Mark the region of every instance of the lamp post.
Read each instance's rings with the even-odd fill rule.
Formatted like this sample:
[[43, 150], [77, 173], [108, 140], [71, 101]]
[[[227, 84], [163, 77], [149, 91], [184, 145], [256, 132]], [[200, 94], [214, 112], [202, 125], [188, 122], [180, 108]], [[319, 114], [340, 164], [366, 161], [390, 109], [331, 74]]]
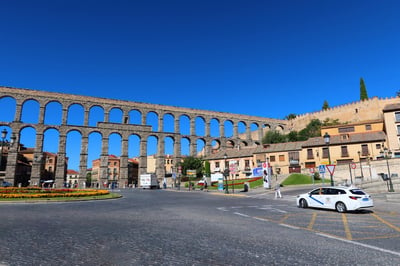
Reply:
[[361, 175], [362, 181], [364, 178], [362, 166], [361, 157], [361, 153], [362, 152], [358, 151], [359, 161], [361, 173]]
[[1, 143], [0, 158], [0, 171], [2, 166], [3, 148], [4, 144], [6, 136], [7, 136], [8, 132], [6, 129], [3, 129], [1, 132], [1, 139], [2, 139]]
[[388, 161], [389, 157], [391, 157], [392, 153], [392, 152], [385, 147], [384, 148], [380, 153], [386, 160], [388, 173], [388, 177], [389, 185], [388, 192], [394, 192], [393, 183], [392, 184], [390, 169]]
[[[328, 155], [329, 165], [331, 165], [331, 160], [329, 147], [330, 143], [330, 135], [326, 132], [324, 136], [323, 135], [324, 141], [327, 146]], [[333, 177], [332, 173], [330, 171], [330, 180], [331, 186], [334, 186]]]
[[227, 155], [225, 152], [224, 157], [224, 169], [225, 185], [225, 193], [228, 194], [229, 194], [228, 185], [228, 180], [227, 180], [229, 173], [229, 169], [225, 166], [227, 166], [226, 161], [227, 163]]

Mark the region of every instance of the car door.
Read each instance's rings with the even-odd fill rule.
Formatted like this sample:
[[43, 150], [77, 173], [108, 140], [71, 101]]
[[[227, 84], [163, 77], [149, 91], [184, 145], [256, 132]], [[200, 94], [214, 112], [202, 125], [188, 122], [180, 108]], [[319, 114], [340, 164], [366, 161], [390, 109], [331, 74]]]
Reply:
[[331, 209], [335, 209], [335, 206], [339, 196], [339, 190], [334, 188], [326, 188], [324, 201], [325, 207]]
[[327, 189], [323, 188], [319, 188], [310, 192], [309, 199], [309, 206], [312, 207], [321, 208], [325, 208], [325, 199], [324, 191]]

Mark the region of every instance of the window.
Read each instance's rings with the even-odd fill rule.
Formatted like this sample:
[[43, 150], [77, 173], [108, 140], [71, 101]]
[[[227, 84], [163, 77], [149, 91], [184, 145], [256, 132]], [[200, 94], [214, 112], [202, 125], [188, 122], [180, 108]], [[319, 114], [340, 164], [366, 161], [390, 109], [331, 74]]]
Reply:
[[365, 130], [371, 130], [372, 128], [370, 124], [366, 125], [365, 126]]
[[400, 122], [400, 112], [395, 112], [395, 118], [396, 122]]
[[220, 163], [219, 162], [215, 162], [215, 167], [218, 168], [220, 167]]
[[288, 155], [290, 159], [290, 160], [295, 161], [299, 161], [299, 152], [289, 152]]
[[245, 168], [250, 168], [250, 161], [249, 160], [245, 160]]
[[314, 159], [313, 150], [311, 149], [307, 149], [307, 159]]
[[338, 129], [339, 133], [340, 133], [354, 132], [355, 131], [354, 126], [350, 126], [352, 127], [346, 127], [340, 128]]
[[362, 144], [361, 147], [361, 155], [363, 156], [367, 156], [369, 155], [368, 146], [367, 144]]
[[275, 162], [276, 160], [275, 156], [270, 156], [270, 162]]
[[400, 132], [400, 125], [397, 125], [397, 133], [399, 136]]
[[349, 156], [347, 146], [341, 146], [341, 157], [348, 157]]
[[342, 136], [341, 134], [341, 139], [344, 140], [348, 140], [350, 138], [349, 135], [350, 134], [343, 134]]
[[376, 148], [377, 150], [381, 150], [381, 144], [376, 144]]
[[279, 161], [285, 161], [285, 156], [283, 155], [279, 155]]
[[322, 158], [328, 158], [328, 149], [329, 148], [326, 147], [322, 148]]

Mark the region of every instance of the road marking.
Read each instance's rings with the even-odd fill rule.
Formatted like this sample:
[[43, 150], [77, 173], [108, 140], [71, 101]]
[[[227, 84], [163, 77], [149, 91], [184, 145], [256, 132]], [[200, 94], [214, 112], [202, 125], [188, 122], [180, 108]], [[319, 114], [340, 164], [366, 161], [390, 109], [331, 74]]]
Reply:
[[343, 212], [342, 214], [342, 219], [345, 231], [346, 238], [349, 240], [352, 240], [352, 235], [350, 230], [349, 225], [347, 218], [347, 217]]
[[370, 245], [357, 242], [350, 240], [345, 239], [338, 237], [321, 233], [315, 233], [318, 235], [329, 238], [338, 240], [344, 242], [349, 243], [360, 246], [372, 249], [383, 252], [392, 254], [400, 257], [400, 252], [396, 252], [391, 250], [385, 249]]
[[265, 221], [270, 222], [270, 220], [259, 217], [252, 217], [253, 219], [265, 222]]
[[375, 217], [375, 218], [388, 226], [393, 229], [399, 232], [400, 232], [400, 228], [390, 223], [383, 219], [379, 216], [373, 213], [372, 212], [371, 216]]
[[308, 224], [307, 229], [312, 230], [313, 227], [315, 223], [317, 215], [317, 213], [313, 213], [313, 214], [310, 221], [309, 226]]
[[234, 212], [234, 214], [244, 217], [251, 217], [248, 215], [236, 212]]
[[278, 224], [280, 225], [284, 227], [285, 227], [297, 230], [302, 229], [299, 227], [293, 226], [285, 224]]
[[290, 216], [291, 215], [287, 214], [283, 216], [279, 221], [280, 224], [283, 224], [285, 220], [287, 220]]

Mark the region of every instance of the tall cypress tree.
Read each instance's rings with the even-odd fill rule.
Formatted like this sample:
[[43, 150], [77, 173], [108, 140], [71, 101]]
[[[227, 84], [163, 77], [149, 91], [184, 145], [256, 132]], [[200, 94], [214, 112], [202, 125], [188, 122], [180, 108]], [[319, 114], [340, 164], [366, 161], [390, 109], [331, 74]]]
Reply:
[[327, 100], [325, 100], [322, 107], [322, 110], [328, 110], [330, 108]]
[[368, 99], [368, 96], [367, 92], [363, 78], [360, 78], [360, 100], [363, 101]]

